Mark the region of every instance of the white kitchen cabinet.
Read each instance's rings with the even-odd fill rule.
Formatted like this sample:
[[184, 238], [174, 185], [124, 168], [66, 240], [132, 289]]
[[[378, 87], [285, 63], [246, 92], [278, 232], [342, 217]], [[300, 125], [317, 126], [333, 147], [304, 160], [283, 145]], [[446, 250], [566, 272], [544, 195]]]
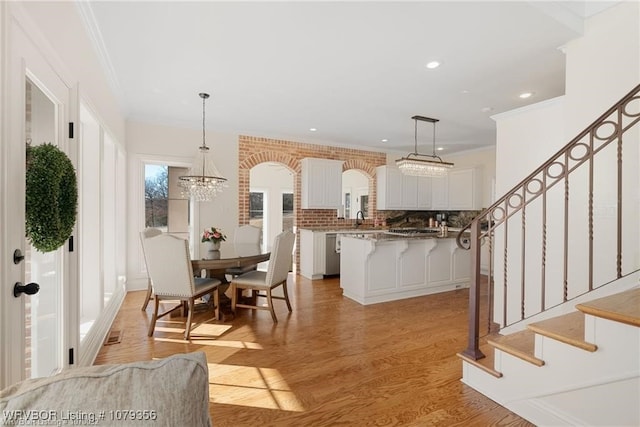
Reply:
[[402, 174], [398, 168], [391, 166], [380, 166], [376, 168], [377, 182], [377, 210], [426, 210], [430, 209], [432, 205], [431, 196], [432, 192], [431, 187], [431, 178], [413, 176]]
[[326, 233], [324, 232], [300, 229], [300, 272], [302, 276], [313, 280], [322, 279], [325, 272], [325, 259], [326, 237]]
[[453, 169], [448, 173], [448, 209], [453, 210], [476, 210], [482, 208], [482, 171], [480, 167], [467, 168]]
[[449, 195], [448, 176], [446, 175], [444, 176], [431, 178], [432, 190], [432, 203], [431, 208], [435, 210], [449, 210]]
[[402, 203], [403, 189], [403, 176], [399, 169], [387, 166], [380, 166], [376, 168], [377, 194], [377, 210], [398, 210], [403, 209]]
[[385, 239], [377, 240], [375, 236], [370, 238], [354, 235], [344, 235], [342, 240], [340, 285], [344, 296], [364, 305], [373, 304], [464, 288], [468, 288], [470, 268], [468, 251], [457, 250], [455, 238], [395, 239]]
[[402, 209], [409, 210], [416, 210], [418, 207], [418, 176], [405, 175], [401, 173], [402, 177]]
[[311, 158], [305, 158], [301, 160], [301, 182], [302, 186], [301, 197], [301, 201], [302, 209], [336, 209], [341, 207], [342, 189], [342, 169], [343, 161], [335, 160]]
[[481, 209], [482, 201], [482, 167], [451, 169], [447, 175], [440, 177], [416, 177], [402, 174], [398, 168], [386, 165], [376, 168], [377, 180], [377, 209], [382, 210], [474, 210]]
[[433, 205], [432, 200], [432, 178], [428, 177], [417, 177], [417, 209], [422, 210], [427, 210], [431, 209]]

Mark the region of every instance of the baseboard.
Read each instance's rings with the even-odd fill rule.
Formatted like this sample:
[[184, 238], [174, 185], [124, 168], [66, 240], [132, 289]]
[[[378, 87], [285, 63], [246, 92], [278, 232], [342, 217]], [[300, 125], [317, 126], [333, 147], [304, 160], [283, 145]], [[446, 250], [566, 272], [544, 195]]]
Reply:
[[96, 320], [80, 345], [80, 356], [78, 362], [78, 366], [89, 366], [93, 364], [99, 352], [121, 306], [124, 300], [126, 293], [124, 283], [116, 288], [111, 298], [100, 315]]
[[531, 400], [523, 400], [525, 401], [510, 402], [504, 405], [508, 409], [525, 419], [539, 427], [550, 426], [556, 427], [565, 426], [573, 426], [582, 425], [572, 420], [568, 420], [565, 414], [560, 414], [548, 405], [544, 403]]

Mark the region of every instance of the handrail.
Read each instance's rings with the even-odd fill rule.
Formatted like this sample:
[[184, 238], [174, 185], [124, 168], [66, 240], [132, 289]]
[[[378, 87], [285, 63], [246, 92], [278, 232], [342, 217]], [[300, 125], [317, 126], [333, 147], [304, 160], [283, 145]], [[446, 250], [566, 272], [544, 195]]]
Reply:
[[[628, 111], [632, 101], [640, 101], [640, 85], [638, 85], [557, 152], [488, 208], [484, 210], [460, 231], [456, 240], [458, 247], [471, 250], [471, 276], [469, 306], [469, 335], [468, 348], [462, 353], [476, 360], [484, 356], [479, 348], [481, 271], [480, 267], [481, 245], [483, 241], [488, 242], [489, 265], [487, 274], [489, 290], [488, 294], [489, 330], [492, 322], [493, 304], [493, 264], [496, 232], [502, 233], [504, 250], [503, 260], [504, 285], [502, 326], [507, 326], [507, 265], [514, 252], [508, 252], [508, 222], [518, 213], [520, 217], [519, 235], [522, 244], [518, 248], [521, 265], [521, 288], [515, 291], [521, 294], [520, 321], [525, 318], [526, 271], [525, 266], [528, 233], [526, 221], [526, 207], [536, 200], [541, 199], [542, 219], [541, 234], [538, 238], [542, 243], [541, 254], [542, 268], [541, 299], [543, 312], [545, 303], [545, 275], [548, 233], [546, 220], [549, 190], [559, 183], [564, 183], [564, 217], [563, 300], [568, 300], [568, 249], [569, 217], [570, 197], [569, 175], [585, 163], [588, 167], [588, 184], [589, 188], [587, 212], [589, 236], [589, 290], [593, 290], [593, 259], [594, 205], [593, 201], [595, 156], [612, 142], [617, 140], [617, 189], [618, 193], [616, 219], [617, 244], [616, 265], [617, 278], [622, 276], [622, 135], [640, 121], [640, 106], [634, 112]], [[465, 245], [461, 240], [463, 233], [470, 231], [469, 245]], [[481, 222], [486, 222], [486, 228], [482, 231]]]

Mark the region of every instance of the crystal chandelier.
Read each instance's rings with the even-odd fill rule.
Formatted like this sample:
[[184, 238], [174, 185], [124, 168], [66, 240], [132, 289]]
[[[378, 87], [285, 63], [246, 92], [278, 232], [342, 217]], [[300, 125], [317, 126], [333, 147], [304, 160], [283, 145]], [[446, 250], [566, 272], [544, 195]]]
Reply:
[[[449, 169], [453, 168], [453, 163], [445, 162], [435, 153], [435, 126], [438, 119], [435, 119], [416, 115], [411, 118], [415, 121], [414, 148], [414, 152], [409, 154], [405, 157], [396, 160], [396, 164], [403, 174], [417, 176], [436, 177], [446, 175]], [[418, 121], [424, 121], [433, 123], [433, 155], [421, 154], [417, 153], [417, 127]], [[424, 157], [424, 159], [418, 157]]]
[[203, 140], [198, 152], [187, 175], [178, 177], [178, 185], [181, 189], [183, 196], [187, 196], [197, 201], [210, 201], [227, 186], [227, 179], [222, 177], [214, 163], [209, 149], [206, 145], [205, 134], [205, 101], [210, 95], [204, 92], [199, 94], [203, 101], [203, 134]]

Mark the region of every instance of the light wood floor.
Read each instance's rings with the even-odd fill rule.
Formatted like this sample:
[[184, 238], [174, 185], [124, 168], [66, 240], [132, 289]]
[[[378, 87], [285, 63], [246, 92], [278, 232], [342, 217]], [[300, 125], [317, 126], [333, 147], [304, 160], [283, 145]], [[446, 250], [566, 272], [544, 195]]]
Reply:
[[[158, 322], [154, 338], [147, 337], [151, 306], [144, 313], [140, 309], [145, 292], [132, 292], [128, 294], [112, 329], [123, 331], [121, 343], [104, 346], [97, 357], [96, 364], [117, 363], [165, 357], [177, 353], [204, 351], [208, 359], [210, 374], [210, 412], [214, 426], [392, 426], [528, 426], [532, 425], [461, 382], [461, 362], [455, 353], [464, 349], [467, 336], [467, 291], [463, 290], [364, 307], [342, 296], [338, 278], [311, 282], [300, 276], [290, 275], [288, 285], [294, 313], [289, 315], [283, 301], [275, 301], [279, 323], [274, 325], [268, 312], [239, 309], [236, 318], [229, 322], [206, 322], [193, 332], [191, 342], [183, 341], [182, 317]], [[212, 314], [202, 311], [197, 318], [204, 322]]]

